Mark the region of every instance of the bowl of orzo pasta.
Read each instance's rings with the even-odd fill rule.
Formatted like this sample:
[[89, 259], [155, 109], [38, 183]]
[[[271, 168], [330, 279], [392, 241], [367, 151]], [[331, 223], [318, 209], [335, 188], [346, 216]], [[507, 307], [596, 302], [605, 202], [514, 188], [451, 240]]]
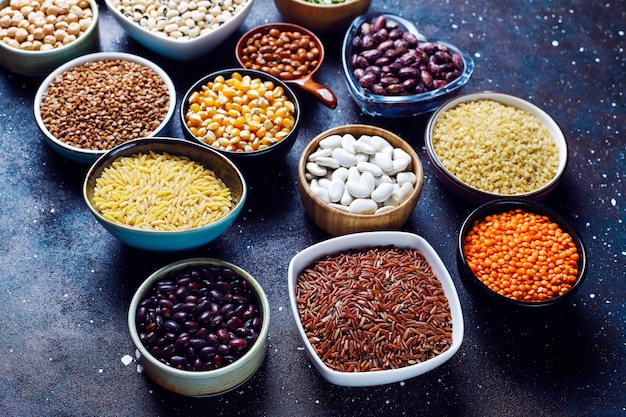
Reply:
[[115, 237], [128, 246], [151, 251], [178, 251], [196, 248], [209, 243], [226, 231], [241, 212], [247, 196], [247, 185], [241, 172], [231, 161], [215, 151], [182, 139], [153, 137], [137, 139], [122, 144], [102, 156], [90, 167], [84, 180], [83, 191], [84, 200], [97, 221]]
[[478, 204], [501, 198], [516, 198], [537, 201], [546, 197], [560, 182], [568, 161], [568, 145], [559, 124], [544, 110], [523, 98], [500, 92], [482, 91], [459, 95], [445, 103], [430, 116], [426, 129], [425, 140], [427, 155], [436, 176], [450, 191], [465, 200]]
[[161, 68], [151, 61], [133, 54], [120, 52], [98, 52], [76, 58], [62, 65], [49, 74], [40, 85], [34, 98], [34, 116], [47, 144], [63, 157], [77, 163], [89, 165], [112, 148], [132, 139], [165, 135], [169, 130], [176, 105], [176, 89], [169, 75]]
[[288, 267], [288, 286], [291, 308], [304, 349], [315, 367], [330, 383], [343, 386], [372, 386], [394, 383], [409, 379], [433, 370], [451, 358], [461, 346], [464, 332], [463, 314], [454, 282], [438, 254], [424, 238], [413, 233], [393, 231], [373, 231], [356, 233], [332, 238], [305, 248], [293, 257]]

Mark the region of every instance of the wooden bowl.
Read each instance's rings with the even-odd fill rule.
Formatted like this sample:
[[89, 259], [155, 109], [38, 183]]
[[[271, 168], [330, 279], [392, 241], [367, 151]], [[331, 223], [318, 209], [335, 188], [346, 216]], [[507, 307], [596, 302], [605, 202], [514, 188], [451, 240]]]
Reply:
[[[298, 181], [300, 197], [306, 212], [316, 225], [328, 233], [335, 236], [365, 231], [388, 230], [394, 230], [399, 228], [407, 221], [416, 205], [423, 185], [423, 169], [419, 156], [409, 143], [397, 135], [387, 130], [375, 126], [357, 124], [339, 126], [322, 132], [308, 143], [301, 155], [298, 166]], [[356, 138], [365, 135], [378, 135], [387, 140], [392, 146], [402, 149], [411, 156], [412, 162], [408, 169], [416, 175], [416, 182], [411, 193], [397, 206], [391, 210], [382, 213], [370, 214], [355, 214], [331, 206], [315, 195], [310, 188], [306, 173], [306, 164], [311, 153], [317, 149], [321, 140], [332, 135], [343, 135], [351, 134]]]
[[276, 7], [284, 19], [289, 22], [301, 25], [317, 33], [334, 33], [344, 31], [349, 25], [353, 19], [365, 13], [370, 6], [371, 0], [347, 0], [343, 3], [327, 4], [320, 4], [311, 2], [304, 0], [274, 0]]

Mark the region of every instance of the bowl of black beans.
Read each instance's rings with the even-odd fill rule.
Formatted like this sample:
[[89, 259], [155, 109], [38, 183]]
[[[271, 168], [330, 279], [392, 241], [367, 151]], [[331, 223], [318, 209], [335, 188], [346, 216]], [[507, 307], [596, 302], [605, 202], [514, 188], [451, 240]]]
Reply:
[[247, 271], [227, 262], [210, 258], [192, 258], [171, 263], [151, 274], [139, 287], [132, 299], [128, 315], [128, 323], [131, 336], [138, 352], [138, 362], [147, 376], [162, 387], [172, 392], [191, 397], [206, 397], [222, 394], [246, 382], [260, 367], [266, 355], [270, 314], [268, 300], [260, 284]]
[[392, 14], [375, 12], [357, 17], [349, 27], [344, 37], [342, 49], [342, 64], [349, 92], [353, 100], [366, 115], [390, 118], [410, 117], [432, 112], [448, 99], [458, 94], [469, 81], [474, 69], [473, 59], [455, 46], [445, 41], [430, 40], [420, 33], [414, 24], [406, 19]]

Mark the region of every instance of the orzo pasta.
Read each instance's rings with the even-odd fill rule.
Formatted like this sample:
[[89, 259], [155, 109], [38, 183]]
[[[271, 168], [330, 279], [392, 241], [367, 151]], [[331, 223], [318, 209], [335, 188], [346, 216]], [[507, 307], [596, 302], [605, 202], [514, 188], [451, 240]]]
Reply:
[[184, 230], [204, 226], [223, 218], [231, 210], [233, 203], [230, 189], [211, 171], [186, 157], [150, 151], [149, 153], [139, 153], [129, 157], [120, 157], [102, 172], [95, 185], [93, 199], [95, 206], [105, 218], [113, 222], [148, 230]]

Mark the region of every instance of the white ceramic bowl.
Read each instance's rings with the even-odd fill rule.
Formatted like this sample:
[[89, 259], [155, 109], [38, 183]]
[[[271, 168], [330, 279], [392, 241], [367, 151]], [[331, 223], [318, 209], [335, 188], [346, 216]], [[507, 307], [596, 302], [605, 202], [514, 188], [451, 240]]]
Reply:
[[230, 19], [217, 28], [208, 33], [189, 40], [177, 40], [149, 30], [140, 25], [120, 12], [116, 6], [114, 0], [105, 0], [105, 4], [112, 15], [117, 21], [131, 37], [144, 46], [153, 51], [164, 56], [177, 60], [184, 61], [192, 60], [208, 53], [219, 45], [238, 29], [242, 24], [250, 12], [255, 0], [247, 0], [246, 4]]
[[[425, 239], [413, 233], [390, 231], [376, 231], [351, 234], [332, 238], [318, 243], [306, 248], [294, 256], [290, 262], [288, 270], [288, 288], [290, 300], [290, 306], [298, 328], [298, 332], [307, 353], [313, 364], [323, 377], [333, 384], [344, 386], [371, 386], [394, 383], [412, 378], [430, 371], [441, 365], [453, 356], [459, 348], [462, 342], [464, 333], [464, 326], [461, 306], [455, 286], [449, 273], [436, 251]], [[441, 283], [444, 293], [448, 299], [452, 320], [452, 343], [448, 350], [426, 361], [401, 368], [366, 372], [339, 372], [328, 367], [316, 353], [303, 328], [297, 306], [295, 290], [299, 274], [316, 261], [326, 255], [332, 255], [353, 249], [368, 248], [391, 245], [401, 248], [412, 248], [420, 251], [431, 266], [434, 273]]]
[[[128, 316], [128, 324], [131, 337], [139, 353], [138, 362], [143, 368], [144, 372], [154, 381], [167, 390], [187, 396], [196, 397], [205, 397], [217, 395], [228, 391], [244, 383], [256, 372], [261, 365], [265, 357], [267, 349], [267, 341], [270, 323], [270, 313], [269, 302], [260, 284], [249, 273], [233, 264], [216, 259], [206, 258], [193, 258], [177, 261], [165, 266], [151, 274], [139, 287], [131, 301]], [[190, 266], [209, 266], [212, 265], [229, 267], [235, 271], [238, 276], [245, 279], [256, 296], [258, 305], [261, 312], [262, 323], [257, 339], [247, 352], [235, 361], [220, 368], [206, 371], [192, 371], [177, 369], [160, 361], [148, 351], [140, 340], [136, 322], [136, 314], [139, 304], [149, 292], [155, 283], [163, 279], [171, 272], [179, 271]]]
[[[436, 177], [452, 192], [459, 197], [470, 202], [480, 204], [493, 200], [503, 198], [516, 198], [537, 201], [544, 198], [555, 189], [559, 183], [566, 168], [568, 159], [568, 146], [563, 132], [557, 122], [545, 111], [536, 105], [519, 97], [505, 93], [489, 91], [480, 91], [460, 95], [447, 101], [431, 115], [426, 127], [424, 140], [427, 154]], [[482, 99], [491, 100], [526, 111], [539, 120], [552, 136], [558, 149], [559, 155], [558, 165], [555, 174], [549, 182], [542, 186], [526, 193], [510, 194], [503, 194], [482, 190], [463, 182], [445, 167], [437, 155], [433, 142], [432, 134], [438, 119], [443, 112], [465, 102], [477, 101]]]
[[[119, 59], [137, 63], [152, 69], [164, 82], [168, 91], [169, 100], [167, 113], [158, 127], [151, 133], [143, 136], [159, 136], [167, 133], [176, 107], [176, 89], [171, 79], [167, 73], [153, 62], [133, 54], [120, 52], [98, 52], [76, 58], [58, 67], [44, 79], [37, 91], [34, 100], [34, 115], [38, 126], [43, 134], [47, 144], [64, 157], [75, 162], [83, 164], [91, 164], [99, 157], [105, 154], [107, 150], [100, 150], [75, 147], [55, 137], [46, 127], [41, 114], [41, 107], [44, 95], [51, 84], [57, 76], [72, 68], [82, 65], [88, 62]], [[137, 139], [136, 137], [129, 137], [128, 140]], [[103, 107], [104, 112], [110, 110]]]
[[[0, 42], [0, 65], [13, 73], [34, 78], [44, 77], [51, 71], [66, 62], [77, 57], [94, 51], [98, 49], [99, 41], [99, 8], [96, 0], [89, 0], [92, 11], [92, 22], [88, 29], [80, 36], [72, 42], [60, 47], [45, 51], [40, 51], [24, 50], [9, 46], [3, 42]], [[9, 5], [10, 0], [0, 0], [0, 10]]]

